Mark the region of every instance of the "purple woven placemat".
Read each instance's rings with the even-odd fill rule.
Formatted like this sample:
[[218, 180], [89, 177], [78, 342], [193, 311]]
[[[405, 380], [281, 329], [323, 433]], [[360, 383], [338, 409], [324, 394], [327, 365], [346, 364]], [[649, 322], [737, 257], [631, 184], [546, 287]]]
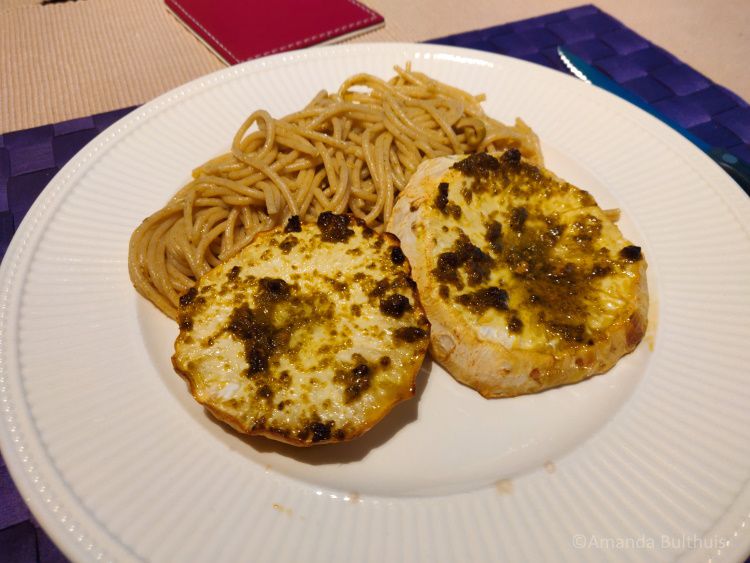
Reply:
[[0, 259], [4, 256], [12, 236], [31, 205], [54, 175], [82, 148], [103, 130], [135, 108], [130, 107], [96, 115], [4, 134], [0, 136]]
[[[513, 56], [566, 72], [555, 52], [560, 44], [585, 59], [710, 144], [727, 149], [750, 162], [750, 109], [746, 103], [731, 92], [713, 82], [594, 6], [583, 6], [553, 14], [433, 40], [432, 43], [461, 46]], [[0, 260], [4, 255], [13, 234], [30, 206], [49, 181], [69, 159], [106, 127], [134, 109], [133, 107], [74, 120], [0, 135]], [[67, 561], [36, 523], [11, 481], [6, 467], [0, 456], [0, 562], [37, 563], [63, 562]]]

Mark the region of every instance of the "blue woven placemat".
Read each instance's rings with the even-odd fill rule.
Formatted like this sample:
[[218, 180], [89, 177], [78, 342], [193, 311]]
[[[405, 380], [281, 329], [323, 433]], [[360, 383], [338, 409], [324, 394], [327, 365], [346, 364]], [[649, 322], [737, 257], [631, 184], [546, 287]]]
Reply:
[[[748, 104], [730, 91], [716, 84], [594, 6], [584, 6], [530, 19], [437, 39], [430, 42], [473, 48], [512, 56], [566, 72], [556, 54], [556, 47], [562, 45], [582, 57], [707, 142], [729, 150], [744, 160], [750, 161], [750, 110]], [[70, 158], [105, 128], [135, 108], [131, 107], [74, 120], [0, 135], [0, 259], [4, 255], [12, 236], [29, 207], [50, 180]], [[45, 563], [66, 561], [31, 516], [28, 509], [13, 485], [5, 465], [0, 456], [0, 562]]]
[[715, 83], [658, 46], [639, 35], [616, 19], [591, 4], [552, 14], [433, 40], [429, 43], [462, 46], [511, 56], [567, 72], [557, 54], [557, 46], [563, 46], [593, 65], [664, 114], [711, 145], [726, 149], [745, 161], [750, 163], [750, 108], [746, 102], [729, 90]]

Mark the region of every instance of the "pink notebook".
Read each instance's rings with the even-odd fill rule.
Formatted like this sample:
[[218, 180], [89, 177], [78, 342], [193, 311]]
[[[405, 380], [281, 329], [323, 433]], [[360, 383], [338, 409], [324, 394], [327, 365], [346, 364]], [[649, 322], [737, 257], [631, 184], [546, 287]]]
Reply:
[[179, 19], [219, 56], [230, 65], [255, 58], [314, 45], [339, 41], [371, 30], [383, 25], [384, 20], [381, 15], [355, 0], [165, 0], [166, 4]]

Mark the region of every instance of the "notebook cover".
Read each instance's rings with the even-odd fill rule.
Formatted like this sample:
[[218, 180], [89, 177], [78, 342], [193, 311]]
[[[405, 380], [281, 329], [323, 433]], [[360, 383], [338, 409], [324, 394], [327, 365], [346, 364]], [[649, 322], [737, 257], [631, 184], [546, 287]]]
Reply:
[[165, 0], [165, 4], [180, 20], [221, 58], [231, 64], [272, 54], [340, 40], [368, 31], [383, 25], [384, 17], [355, 0], [282, 0], [260, 1], [234, 0]]

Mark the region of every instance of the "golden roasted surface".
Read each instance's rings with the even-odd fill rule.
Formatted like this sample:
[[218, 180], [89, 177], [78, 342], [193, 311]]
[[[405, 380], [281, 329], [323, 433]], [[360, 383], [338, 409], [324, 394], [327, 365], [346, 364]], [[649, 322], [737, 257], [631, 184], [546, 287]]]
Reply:
[[419, 169], [397, 204], [388, 230], [398, 235], [411, 262], [424, 306], [433, 325], [431, 353], [457, 378], [488, 396], [509, 396], [574, 382], [609, 369], [619, 358], [637, 345], [645, 330], [648, 299], [645, 274], [646, 264], [640, 248], [625, 240], [609, 214], [600, 209], [588, 193], [521, 159], [517, 151], [510, 150], [497, 157], [487, 154], [436, 159]]
[[193, 396], [219, 418], [243, 433], [262, 435], [299, 446], [348, 440], [365, 432], [399, 402], [413, 395], [415, 378], [427, 350], [430, 327], [417, 295], [408, 264], [394, 236], [378, 234], [348, 215], [322, 214], [316, 224], [301, 224], [292, 220], [285, 226], [263, 233], [237, 256], [207, 273], [181, 300], [179, 314], [180, 334], [176, 341], [173, 365], [189, 382]]

